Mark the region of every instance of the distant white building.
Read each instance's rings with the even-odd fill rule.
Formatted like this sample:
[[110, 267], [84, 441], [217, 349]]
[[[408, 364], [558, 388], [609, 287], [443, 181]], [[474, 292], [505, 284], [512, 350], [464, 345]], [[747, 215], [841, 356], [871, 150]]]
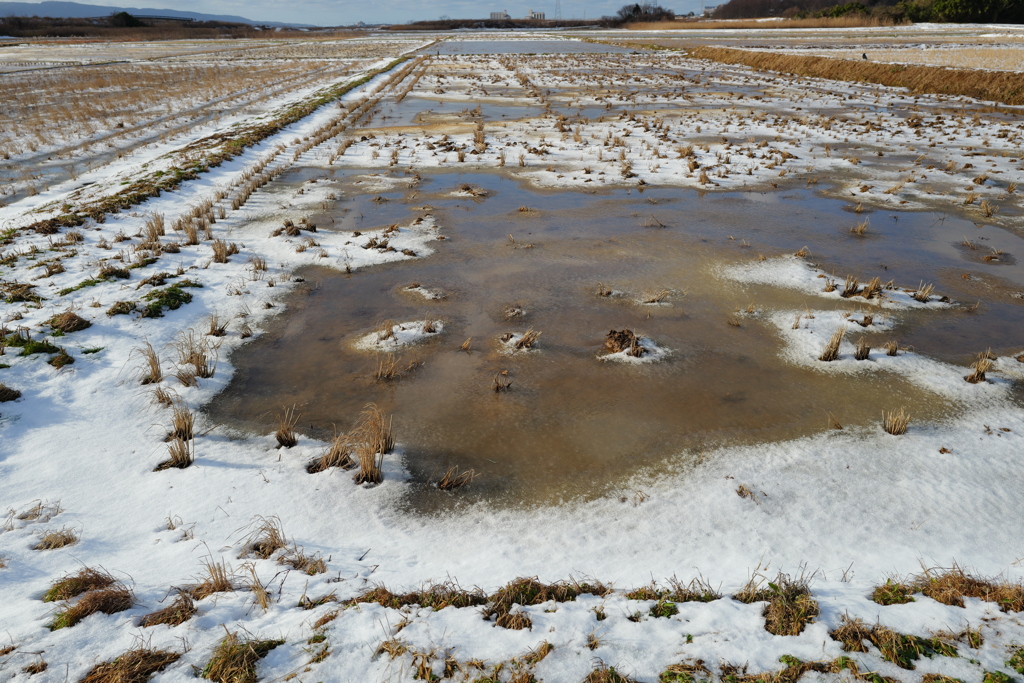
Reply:
[[527, 19], [536, 20], [545, 20], [545, 12], [536, 12], [531, 9], [528, 12]]
[[717, 9], [718, 5], [705, 5], [703, 8], [702, 15], [706, 17], [711, 16], [716, 9]]
[[510, 16], [505, 9], [500, 12], [490, 12], [490, 20], [508, 20], [512, 18]]

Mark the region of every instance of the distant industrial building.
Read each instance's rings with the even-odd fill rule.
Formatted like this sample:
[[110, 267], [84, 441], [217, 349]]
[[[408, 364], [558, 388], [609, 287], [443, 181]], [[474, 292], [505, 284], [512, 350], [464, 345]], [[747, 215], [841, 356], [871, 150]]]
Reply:
[[536, 20], [545, 20], [545, 12], [536, 12], [531, 9], [528, 12], [527, 19]]
[[490, 20], [507, 20], [511, 19], [510, 15], [504, 10], [498, 12], [490, 12]]

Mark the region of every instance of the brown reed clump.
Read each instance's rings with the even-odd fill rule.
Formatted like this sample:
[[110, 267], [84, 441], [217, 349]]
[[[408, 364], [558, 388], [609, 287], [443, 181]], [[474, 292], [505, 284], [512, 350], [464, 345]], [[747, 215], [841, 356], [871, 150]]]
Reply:
[[195, 459], [194, 444], [194, 439], [183, 439], [175, 435], [168, 443], [168, 458], [157, 465], [153, 471], [161, 471], [169, 469], [184, 469], [192, 465]]
[[758, 69], [833, 80], [874, 83], [897, 88], [907, 88], [914, 93], [930, 93], [948, 95], [960, 95], [1012, 105], [1024, 104], [1024, 93], [1019, 86], [1019, 75], [1015, 73], [969, 69], [954, 69], [934, 66], [902, 65], [896, 70], [892, 65], [861, 60], [851, 60], [750, 51], [737, 49], [699, 46], [688, 51], [695, 58], [734, 64], [743, 64]]
[[87, 591], [74, 603], [68, 605], [57, 612], [53, 621], [50, 625], [50, 631], [73, 626], [90, 615], [101, 612], [105, 614], [114, 614], [131, 608], [135, 602], [134, 596], [128, 588], [118, 581], [108, 587]]
[[437, 483], [438, 490], [447, 491], [455, 491], [469, 484], [477, 475], [473, 469], [461, 473], [458, 466], [453, 466], [448, 468], [443, 476]]
[[375, 404], [368, 404], [362, 412], [356, 425], [350, 434], [355, 445], [354, 452], [360, 468], [353, 477], [356, 484], [380, 484], [383, 480], [382, 464], [384, 455], [392, 451], [394, 447], [394, 439], [392, 429], [392, 422]]
[[68, 310], [50, 318], [47, 323], [52, 329], [65, 333], [70, 333], [86, 329], [91, 326], [91, 322], [81, 317], [72, 311]]
[[294, 404], [292, 407], [283, 409], [281, 413], [276, 416], [277, 428], [275, 435], [278, 444], [278, 448], [291, 448], [298, 444], [298, 440], [295, 428], [299, 419], [300, 415], [296, 413]]
[[325, 452], [308, 463], [306, 468], [309, 473], [319, 473], [331, 468], [351, 469], [356, 464], [352, 457], [352, 444], [348, 434], [336, 434], [331, 444]]
[[844, 324], [836, 330], [831, 337], [819, 357], [819, 360], [828, 362], [837, 360], [839, 357], [839, 351], [846, 332], [846, 328]]
[[898, 410], [888, 411], [883, 411], [883, 429], [888, 433], [894, 435], [904, 435], [910, 422], [910, 417], [904, 406]]
[[855, 360], [862, 361], [868, 359], [871, 350], [871, 346], [867, 342], [865, 338], [861, 337], [858, 341], [855, 347], [854, 356]]
[[519, 350], [533, 348], [542, 333], [531, 328], [524, 333], [513, 345], [515, 349]]
[[264, 640], [250, 637], [242, 638], [236, 633], [228, 632], [215, 649], [207, 663], [199, 674], [203, 678], [220, 683], [257, 683], [257, 663], [272, 650], [282, 644], [284, 640]]
[[53, 529], [45, 531], [40, 535], [40, 539], [32, 548], [36, 550], [52, 550], [62, 548], [77, 543], [79, 539], [77, 532], [73, 529], [64, 527], [56, 530]]
[[190, 595], [184, 591], [179, 591], [173, 602], [169, 606], [146, 615], [141, 618], [139, 625], [144, 628], [160, 625], [176, 626], [186, 622], [198, 611]]
[[991, 349], [978, 355], [978, 359], [970, 365], [972, 372], [968, 375], [964, 377], [965, 381], [973, 384], [986, 382], [986, 372], [992, 369], [994, 362], [990, 359]]

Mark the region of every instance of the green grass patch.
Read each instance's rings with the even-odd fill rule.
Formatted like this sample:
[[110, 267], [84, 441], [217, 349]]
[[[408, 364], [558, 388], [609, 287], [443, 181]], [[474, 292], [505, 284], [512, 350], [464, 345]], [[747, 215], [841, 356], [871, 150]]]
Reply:
[[95, 354], [101, 352], [106, 347], [89, 347], [91, 348], [86, 348], [82, 350], [82, 354], [87, 355]]
[[150, 302], [142, 310], [142, 318], [152, 318], [163, 317], [165, 309], [175, 310], [186, 304], [191, 302], [193, 298], [192, 294], [183, 290], [180, 282], [163, 289], [156, 289], [146, 294], [143, 299]]
[[58, 353], [62, 349], [44, 340], [37, 340], [23, 337], [17, 334], [11, 334], [6, 337], [4, 341], [5, 345], [9, 347], [21, 349], [20, 356], [27, 356], [40, 353]]
[[93, 287], [106, 281], [106, 280], [91, 278], [71, 287], [64, 288], [59, 291], [59, 295], [63, 296], [85, 288]]

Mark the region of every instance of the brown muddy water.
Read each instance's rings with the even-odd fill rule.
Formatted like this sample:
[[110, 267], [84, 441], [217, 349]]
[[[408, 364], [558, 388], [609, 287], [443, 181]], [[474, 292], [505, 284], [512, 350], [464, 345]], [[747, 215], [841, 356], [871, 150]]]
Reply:
[[[641, 470], [662, 471], [684, 467], [712, 447], [791, 439], [825, 430], [828, 410], [844, 425], [878, 425], [881, 409], [909, 406], [915, 422], [942, 420], [962, 409], [888, 372], [843, 377], [790, 365], [779, 359], [783, 344], [766, 317], [772, 310], [857, 308], [778, 287], [739, 285], [716, 275], [723, 265], [809, 248], [825, 269], [914, 285], [925, 279], [957, 301], [983, 301], [976, 313], [954, 310], [903, 313], [894, 333], [873, 335], [874, 345], [893, 337], [927, 355], [966, 366], [979, 350], [1020, 351], [1024, 303], [1011, 295], [1024, 290], [1021, 266], [977, 264], [957, 246], [965, 232], [1007, 252], [1021, 252], [1020, 237], [953, 216], [922, 212], [874, 213], [871, 238], [849, 236], [849, 226], [859, 220], [844, 203], [803, 190], [710, 194], [678, 189], [621, 190], [602, 193], [533, 191], [504, 175], [427, 174], [416, 188], [383, 194], [390, 201], [376, 204], [353, 184], [331, 212], [336, 228], [370, 230], [423, 215], [428, 204], [447, 237], [430, 257], [343, 274], [334, 269], [310, 267], [300, 273], [316, 287], [290, 296], [286, 310], [261, 337], [232, 354], [236, 377], [209, 408], [211, 419], [242, 430], [268, 433], [282, 405], [297, 405], [302, 432], [323, 438], [348, 427], [365, 404], [372, 401], [394, 416], [395, 431], [416, 486], [409, 505], [424, 511], [482, 498], [503, 504], [532, 504], [600, 494]], [[372, 378], [381, 354], [353, 348], [381, 319], [408, 320], [443, 319], [444, 333], [398, 352], [404, 365], [415, 359], [423, 364], [396, 381], [380, 382]], [[638, 366], [599, 360], [608, 330], [630, 328], [672, 351], [665, 361]], [[453, 464], [480, 476], [455, 497], [425, 486]], [[535, 351], [502, 354], [500, 335], [530, 328], [543, 332]], [[487, 190], [487, 196], [473, 200], [449, 196], [462, 182]], [[434, 302], [405, 290], [413, 282], [448, 295]], [[506, 371], [513, 384], [508, 392], [493, 391], [494, 375]], [[645, 292], [669, 291], [661, 305], [638, 304]], [[596, 296], [599, 283], [623, 294], [606, 298]], [[523, 315], [508, 319], [506, 308], [521, 307]], [[471, 337], [471, 353], [459, 349]]]

